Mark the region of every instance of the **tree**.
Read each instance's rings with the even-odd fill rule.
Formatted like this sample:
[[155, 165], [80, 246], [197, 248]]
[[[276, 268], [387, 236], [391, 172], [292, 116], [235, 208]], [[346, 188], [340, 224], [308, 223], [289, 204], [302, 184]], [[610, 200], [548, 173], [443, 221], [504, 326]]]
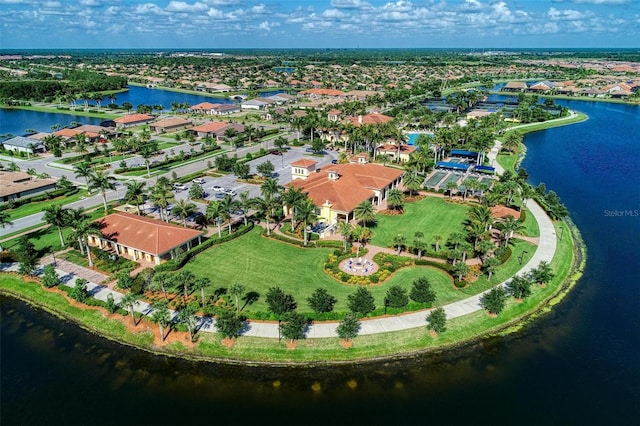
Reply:
[[174, 279], [174, 283], [178, 289], [182, 289], [183, 293], [183, 303], [187, 305], [187, 300], [189, 293], [195, 284], [196, 278], [193, 272], [186, 270], [182, 270], [175, 275]]
[[342, 339], [349, 341], [353, 339], [358, 335], [361, 325], [359, 320], [356, 314], [352, 313], [347, 313], [344, 318], [339, 324], [336, 328], [336, 334]]
[[546, 261], [541, 261], [536, 268], [534, 268], [531, 272], [532, 279], [537, 283], [542, 286], [546, 285], [546, 284], [552, 280], [555, 276], [548, 262]]
[[442, 242], [442, 236], [437, 234], [436, 233], [433, 237], [435, 248], [436, 253], [439, 249], [439, 244], [441, 240]]
[[274, 165], [271, 161], [267, 160], [267, 161], [260, 164], [256, 167], [257, 171], [266, 179], [271, 177], [275, 169]]
[[307, 324], [307, 320], [304, 315], [300, 314], [295, 311], [289, 311], [284, 317], [282, 321], [279, 326], [281, 335], [292, 343], [296, 340], [303, 339], [305, 336]]
[[200, 184], [195, 183], [190, 187], [189, 192], [188, 196], [192, 199], [199, 199], [203, 198], [204, 193], [204, 189], [203, 188]]
[[106, 174], [105, 172], [99, 171], [95, 171], [89, 178], [89, 188], [99, 190], [101, 194], [103, 199], [104, 213], [106, 215], [108, 209], [106, 195], [107, 190], [115, 190], [115, 178]]
[[25, 234], [18, 239], [17, 246], [14, 251], [19, 263], [19, 274], [32, 275], [36, 268], [39, 257], [34, 245]]
[[488, 275], [488, 281], [490, 282], [493, 274], [501, 263], [499, 259], [494, 256], [489, 258], [484, 262], [483, 267], [485, 271]]
[[436, 293], [432, 290], [431, 285], [429, 281], [426, 277], [419, 277], [413, 281], [411, 289], [409, 295], [412, 300], [416, 302], [425, 304], [432, 305], [436, 298]]
[[87, 287], [88, 281], [83, 278], [76, 278], [74, 285], [69, 294], [70, 297], [79, 302], [83, 302], [89, 297]]
[[441, 333], [446, 331], [446, 314], [445, 310], [441, 307], [440, 307], [430, 312], [426, 319], [428, 323], [427, 328], [437, 334]]
[[227, 222], [228, 226], [228, 231], [230, 235], [232, 231], [231, 222], [231, 214], [239, 208], [238, 202], [230, 195], [226, 194], [223, 199], [218, 203], [220, 203], [219, 208], [219, 215], [222, 220]]
[[280, 194], [284, 188], [280, 185], [276, 179], [271, 178], [267, 178], [262, 184], [260, 188], [261, 193], [264, 198], [272, 199]]
[[469, 274], [470, 270], [470, 268], [465, 262], [461, 261], [452, 266], [452, 272], [457, 275], [457, 279], [458, 281], [462, 281], [464, 277]]
[[456, 182], [454, 181], [450, 181], [446, 183], [445, 188], [448, 191], [449, 195], [450, 200], [455, 192], [457, 192], [458, 186]]
[[233, 283], [229, 288], [229, 294], [235, 298], [236, 311], [240, 313], [240, 307], [239, 300], [242, 295], [244, 295], [245, 290], [245, 286], [243, 284], [237, 283]]
[[376, 219], [375, 216], [375, 210], [373, 205], [370, 200], [364, 200], [357, 205], [354, 209], [354, 215], [357, 220], [361, 222], [363, 226], [374, 223]]
[[332, 311], [337, 300], [336, 298], [328, 293], [326, 289], [322, 288], [317, 288], [307, 300], [310, 307], [318, 314], [327, 313]]
[[288, 312], [294, 311], [297, 307], [296, 303], [293, 296], [284, 292], [278, 287], [270, 287], [266, 295], [266, 302], [269, 307], [269, 310], [278, 316], [280, 316]]
[[47, 265], [43, 268], [42, 283], [46, 288], [51, 288], [56, 286], [60, 284], [60, 278], [52, 265]]
[[346, 253], [348, 243], [352, 237], [353, 227], [349, 222], [345, 221], [340, 221], [337, 225], [337, 230], [343, 237], [343, 249]]
[[[9, 226], [13, 225], [13, 223], [10, 219], [9, 213], [5, 210], [0, 210], [0, 228], [5, 229], [5, 228], [8, 224]], [[0, 251], [3, 251], [2, 246], [0, 243]]]
[[365, 246], [367, 241], [372, 238], [372, 231], [368, 228], [359, 225], [354, 227], [352, 233], [352, 237], [354, 240], [359, 242], [359, 247], [358, 245], [356, 256], [359, 257], [359, 250]]
[[183, 226], [186, 227], [186, 218], [195, 212], [197, 208], [195, 204], [183, 199], [181, 199], [176, 201], [173, 207], [173, 213], [179, 217], [183, 222]]
[[169, 311], [167, 301], [161, 300], [156, 302], [152, 305], [153, 311], [151, 317], [152, 321], [158, 324], [162, 341], [164, 341], [166, 337], [164, 331], [171, 323], [171, 316]]
[[202, 277], [195, 280], [193, 285], [193, 289], [197, 291], [198, 290], [200, 290], [201, 294], [201, 299], [202, 307], [204, 310], [205, 306], [205, 289], [210, 286], [211, 283], [210, 278], [206, 277]]
[[403, 210], [404, 204], [404, 196], [402, 192], [398, 189], [390, 189], [387, 194], [387, 204], [389, 209], [394, 210]]
[[393, 243], [397, 250], [399, 255], [404, 247], [406, 246], [406, 238], [405, 236], [401, 234], [396, 234], [398, 235], [394, 236]]
[[233, 165], [233, 173], [240, 179], [246, 179], [249, 177], [250, 173], [250, 166], [246, 163], [240, 163], [238, 162]]
[[134, 326], [138, 325], [135, 318], [135, 313], [134, 309], [138, 302], [140, 295], [129, 292], [124, 295], [121, 300], [120, 305], [124, 308], [129, 310], [131, 315], [132, 321]]
[[225, 309], [220, 312], [217, 317], [214, 325], [216, 329], [224, 338], [228, 339], [232, 339], [238, 337], [241, 333], [244, 327], [244, 323], [237, 313], [232, 310]]
[[140, 205], [144, 203], [144, 187], [146, 184], [145, 182], [135, 181], [130, 181], [125, 184], [126, 187], [125, 200], [129, 203], [136, 205], [137, 209], [137, 214], [140, 215], [141, 213]]
[[86, 162], [81, 162], [74, 166], [75, 177], [77, 178], [84, 177], [86, 185], [88, 190], [90, 191], [89, 183], [89, 179], [93, 174], [93, 170], [90, 163]]
[[506, 217], [495, 226], [501, 231], [501, 235], [505, 242], [505, 247], [507, 246], [510, 240], [516, 232], [520, 231], [524, 229], [524, 225], [519, 221], [512, 216], [510, 215]]
[[108, 312], [112, 314], [116, 312], [118, 308], [117, 304], [116, 304], [112, 293], [108, 293], [105, 306], [108, 311]]
[[196, 330], [199, 319], [195, 314], [195, 308], [189, 305], [184, 305], [179, 309], [177, 316], [178, 321], [186, 325], [189, 333], [190, 339], [193, 342]]
[[386, 293], [385, 300], [385, 305], [394, 308], [403, 308], [409, 303], [409, 298], [405, 289], [397, 285], [394, 285], [389, 288]]
[[482, 307], [492, 314], [498, 315], [504, 308], [506, 303], [507, 293], [505, 289], [501, 287], [496, 287], [481, 296], [480, 300]]
[[424, 238], [424, 234], [420, 231], [416, 231], [414, 234], [413, 248], [418, 252], [417, 255], [419, 259], [421, 257], [423, 252], [426, 248], [426, 244], [423, 239]]
[[62, 232], [62, 228], [66, 226], [69, 222], [68, 210], [64, 209], [61, 205], [52, 204], [45, 207], [44, 210], [43, 220], [50, 225], [56, 227], [58, 231], [58, 235], [60, 240], [60, 246], [64, 248], [66, 246]]
[[296, 219], [302, 223], [304, 234], [304, 245], [307, 245], [308, 237], [307, 227], [313, 223], [317, 220], [316, 206], [311, 200], [305, 197], [305, 198], [299, 201], [296, 206]]
[[165, 301], [168, 301], [167, 294], [167, 288], [173, 287], [173, 275], [169, 273], [165, 272], [159, 272], [153, 275], [150, 287], [151, 290], [155, 291], [159, 290], [162, 291], [163, 295]]
[[403, 178], [403, 183], [404, 187], [408, 189], [411, 197], [421, 188], [424, 178], [423, 176], [416, 173], [407, 173]]
[[276, 213], [276, 209], [280, 206], [277, 200], [271, 197], [264, 197], [262, 198], [254, 198], [254, 206], [259, 212], [259, 213], [265, 217], [267, 231], [267, 235], [270, 236], [271, 234], [271, 230], [270, 221]]
[[118, 288], [123, 289], [130, 289], [133, 284], [133, 280], [128, 270], [122, 270], [124, 271], [119, 271], [117, 274], [117, 284]]
[[239, 194], [239, 198], [237, 201], [237, 205], [241, 208], [243, 220], [246, 227], [248, 223], [247, 218], [249, 209], [253, 206], [254, 200], [250, 196], [249, 191], [244, 191]]
[[531, 295], [531, 289], [532, 281], [528, 277], [524, 276], [519, 276], [517, 275], [512, 277], [511, 281], [507, 285], [509, 293], [516, 299], [523, 299]]
[[373, 296], [369, 290], [363, 287], [359, 287], [354, 293], [348, 296], [348, 306], [351, 311], [355, 313], [358, 313], [364, 316], [371, 312], [375, 310], [375, 301]]

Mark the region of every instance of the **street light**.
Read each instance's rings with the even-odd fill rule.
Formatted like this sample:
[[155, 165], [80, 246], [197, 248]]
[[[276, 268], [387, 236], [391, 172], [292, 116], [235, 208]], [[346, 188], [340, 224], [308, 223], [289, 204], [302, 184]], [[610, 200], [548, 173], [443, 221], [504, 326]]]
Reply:
[[526, 254], [527, 254], [529, 253], [525, 250], [524, 249], [519, 258], [519, 264], [522, 265], [523, 259]]
[[283, 320], [279, 319], [278, 320], [278, 340], [281, 341], [281, 334], [280, 330], [281, 322]]
[[57, 264], [55, 257], [55, 253], [54, 249], [52, 249], [53, 265], [54, 267], [58, 265]]
[[562, 240], [564, 231], [564, 227], [561, 227], [561, 233], [559, 239]]

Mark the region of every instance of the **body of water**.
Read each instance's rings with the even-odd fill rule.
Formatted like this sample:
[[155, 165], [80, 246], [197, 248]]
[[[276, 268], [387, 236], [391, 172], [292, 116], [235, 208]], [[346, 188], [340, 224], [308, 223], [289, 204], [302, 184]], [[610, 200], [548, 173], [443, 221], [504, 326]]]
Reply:
[[513, 336], [491, 338], [464, 348], [392, 362], [325, 368], [264, 368], [198, 363], [150, 355], [109, 342], [16, 301], [2, 300], [1, 404], [2, 424], [183, 424], [190, 422], [253, 424], [488, 424], [577, 425], [592, 424], [635, 425], [640, 415], [640, 318], [638, 306], [640, 300], [638, 243], [640, 239], [640, 175], [636, 169], [640, 161], [640, 110], [636, 107], [601, 103], [567, 102], [570, 107], [590, 115], [587, 122], [526, 135], [528, 153], [523, 165], [528, 171], [533, 185], [543, 182], [558, 193], [568, 207], [588, 246], [589, 258], [583, 278], [573, 292], [551, 312]]

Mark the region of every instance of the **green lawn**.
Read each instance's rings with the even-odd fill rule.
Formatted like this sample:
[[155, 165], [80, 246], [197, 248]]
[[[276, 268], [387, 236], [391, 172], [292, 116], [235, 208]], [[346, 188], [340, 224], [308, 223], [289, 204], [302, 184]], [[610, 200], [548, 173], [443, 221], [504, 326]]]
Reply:
[[28, 203], [13, 209], [7, 210], [11, 221], [43, 211], [44, 207], [51, 205], [65, 205], [79, 200], [87, 195], [86, 190], [82, 189], [78, 192], [70, 196], [62, 196], [54, 199], [41, 202]]
[[540, 233], [539, 232], [539, 227], [537, 222], [529, 210], [525, 206], [524, 210], [526, 213], [524, 224], [524, 228], [522, 232], [523, 235], [531, 237], [539, 237]]
[[464, 228], [463, 223], [468, 207], [463, 205], [448, 202], [441, 198], [435, 197], [427, 197], [419, 201], [405, 204], [405, 212], [401, 215], [393, 216], [377, 215], [378, 223], [373, 229], [374, 236], [370, 243], [378, 246], [389, 247], [393, 245], [393, 238], [399, 234], [403, 234], [407, 239], [407, 243], [411, 245], [416, 231], [424, 232], [424, 240], [431, 244], [435, 235], [440, 235], [442, 239], [441, 244], [445, 242], [448, 236], [454, 232], [462, 232]]
[[[356, 287], [341, 283], [331, 278], [323, 272], [323, 264], [332, 249], [306, 249], [261, 237], [258, 228], [248, 234], [232, 241], [211, 248], [199, 254], [183, 268], [201, 277], [209, 277], [213, 284], [208, 290], [210, 294], [220, 287], [227, 288], [234, 283], [240, 283], [246, 286], [246, 292], [256, 291], [261, 296], [255, 304], [245, 308], [247, 312], [268, 311], [264, 298], [268, 288], [278, 286], [286, 292], [294, 295], [300, 312], [311, 312], [306, 300], [316, 288], [324, 288], [338, 300], [334, 311], [347, 311], [347, 296], [355, 291]], [[377, 307], [382, 307], [385, 294], [390, 285], [398, 284], [408, 289], [415, 278], [419, 276], [427, 276], [440, 296], [449, 300], [454, 299], [448, 291], [454, 291], [449, 277], [443, 272], [434, 268], [416, 267], [401, 270], [382, 285], [368, 287], [374, 295]]]

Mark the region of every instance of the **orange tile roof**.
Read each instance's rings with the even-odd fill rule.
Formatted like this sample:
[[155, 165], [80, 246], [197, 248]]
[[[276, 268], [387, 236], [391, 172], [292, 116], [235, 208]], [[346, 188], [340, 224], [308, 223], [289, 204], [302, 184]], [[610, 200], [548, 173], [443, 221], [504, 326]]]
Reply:
[[202, 232], [156, 220], [124, 212], [116, 212], [95, 221], [105, 226], [99, 230], [105, 239], [154, 255], [162, 255], [198, 237]]
[[368, 124], [382, 124], [390, 122], [394, 119], [392, 117], [377, 113], [371, 113], [362, 116], [350, 117], [349, 119], [353, 125], [358, 126]]
[[302, 158], [291, 163], [290, 165], [293, 166], [308, 168], [318, 163], [316, 161], [310, 159]]
[[299, 92], [299, 94], [304, 95], [308, 95], [329, 96], [340, 96], [344, 94], [344, 92], [340, 90], [334, 89], [324, 89], [319, 88], [315, 89], [310, 89], [303, 91]]
[[229, 126], [229, 123], [225, 122], [210, 122], [197, 126], [193, 127], [191, 130], [198, 132], [217, 132]]
[[[383, 152], [390, 152], [397, 153], [398, 151], [398, 145], [392, 144], [384, 144], [377, 147], [378, 151]], [[400, 154], [406, 153], [409, 154], [415, 152], [417, 149], [417, 147], [410, 145], [404, 145], [404, 144], [400, 146]]]
[[77, 134], [81, 134], [82, 132], [75, 129], [64, 128], [56, 131], [55, 130], [54, 135], [55, 135], [63, 137], [73, 137]]
[[158, 128], [163, 128], [179, 126], [190, 125], [193, 123], [191, 121], [180, 117], [173, 117], [161, 120], [151, 123], [150, 126]]
[[508, 216], [512, 216], [516, 219], [520, 219], [520, 212], [514, 209], [507, 207], [503, 205], [495, 205], [497, 206], [490, 207], [491, 213], [493, 217], [501, 219]]
[[147, 114], [131, 114], [120, 117], [114, 119], [114, 123], [126, 124], [138, 122], [141, 122], [153, 120], [155, 118], [151, 115]]
[[216, 104], [207, 102], [203, 102], [198, 104], [197, 104], [190, 107], [191, 110], [210, 110], [219, 105], [221, 104]]
[[339, 179], [331, 180], [326, 173], [312, 174], [308, 179], [291, 181], [290, 185], [301, 188], [317, 206], [321, 206], [327, 201], [331, 202], [333, 210], [349, 213], [361, 202], [374, 197], [374, 189], [379, 190], [384, 188], [404, 174], [402, 170], [387, 167], [377, 164], [353, 164], [342, 164], [332, 165], [330, 171], [338, 173]]

